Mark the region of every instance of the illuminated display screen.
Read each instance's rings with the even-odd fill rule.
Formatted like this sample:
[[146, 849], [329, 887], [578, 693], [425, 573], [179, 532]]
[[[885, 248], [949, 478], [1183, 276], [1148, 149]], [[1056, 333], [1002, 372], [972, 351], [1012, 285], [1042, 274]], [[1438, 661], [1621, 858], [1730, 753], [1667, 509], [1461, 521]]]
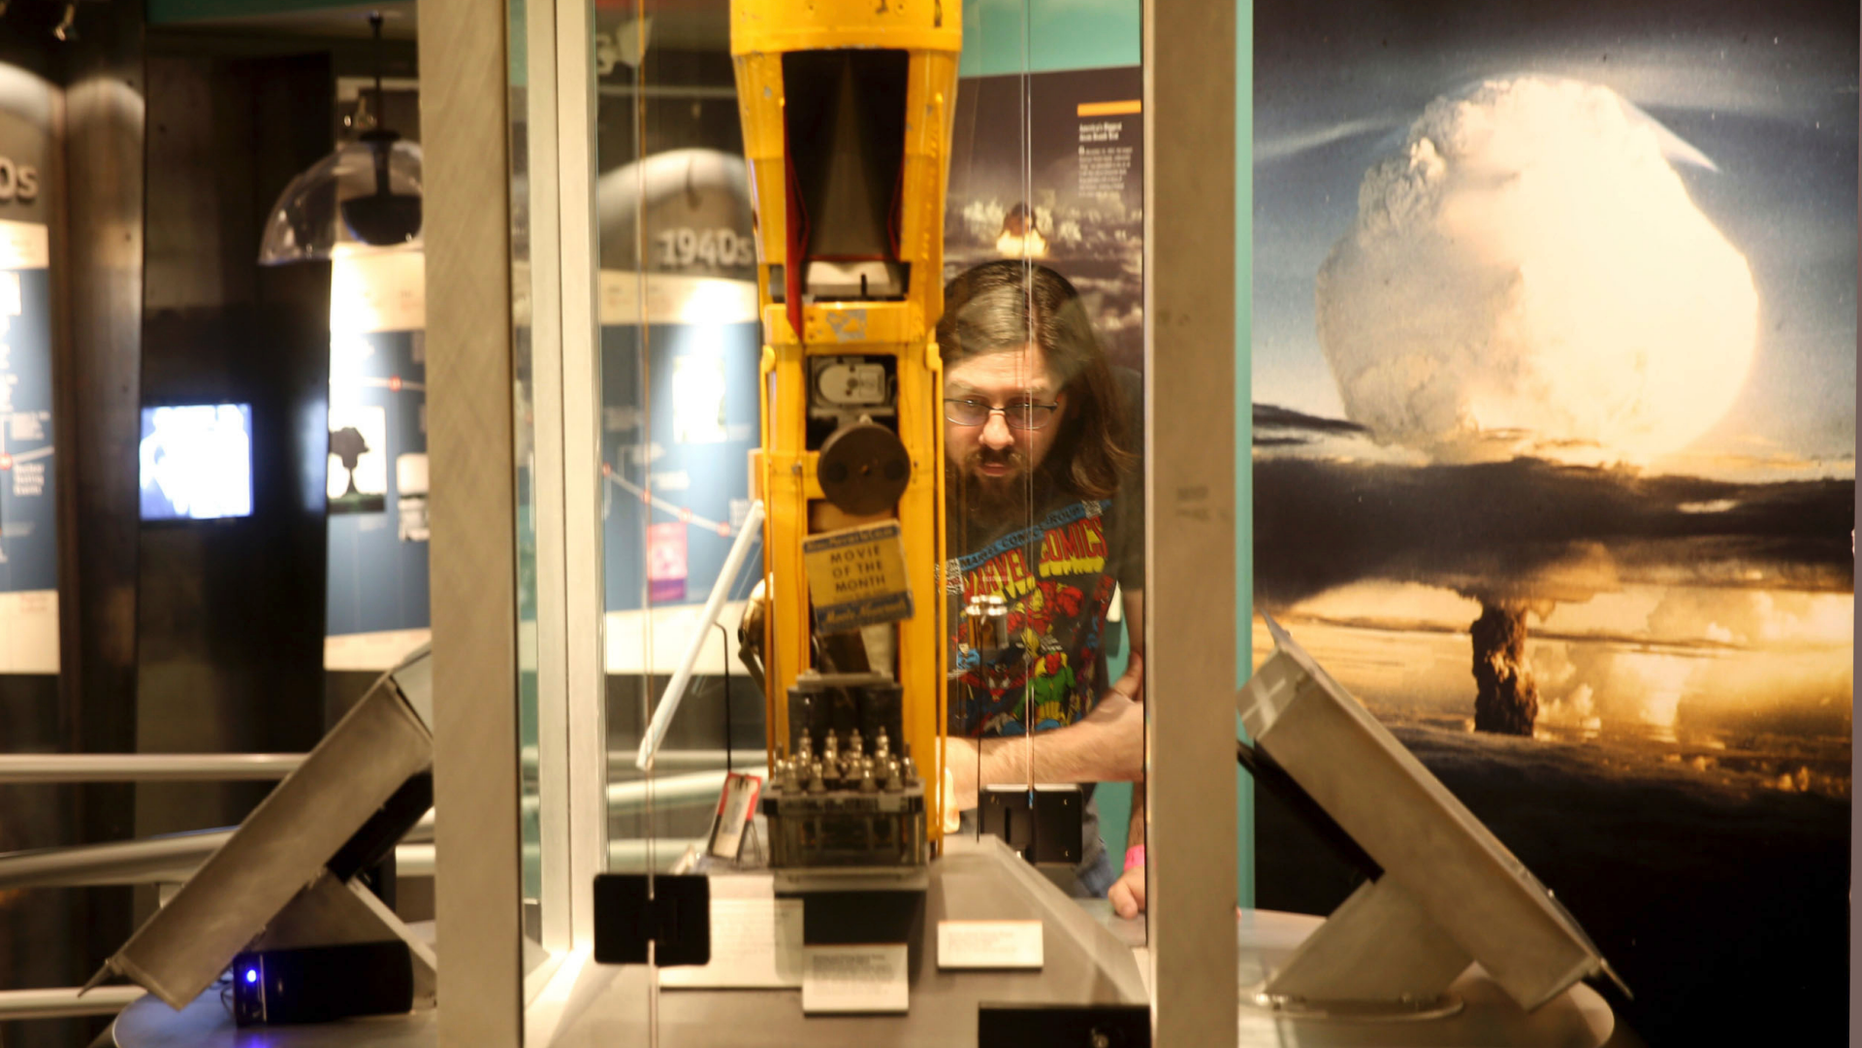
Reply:
[[145, 520], [244, 518], [252, 513], [251, 407], [243, 403], [143, 407], [139, 450], [141, 518]]

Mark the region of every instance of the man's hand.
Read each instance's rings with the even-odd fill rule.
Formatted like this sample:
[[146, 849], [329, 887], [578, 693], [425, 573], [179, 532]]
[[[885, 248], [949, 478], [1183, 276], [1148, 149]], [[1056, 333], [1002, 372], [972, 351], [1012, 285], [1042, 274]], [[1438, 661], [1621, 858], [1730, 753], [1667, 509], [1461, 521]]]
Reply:
[[1145, 868], [1142, 864], [1127, 869], [1109, 889], [1107, 895], [1117, 916], [1124, 919], [1133, 919], [1146, 910], [1146, 891]]
[[946, 811], [967, 811], [977, 807], [979, 774], [982, 785], [1017, 784], [1027, 782], [1089, 782], [1142, 780], [1144, 768], [1143, 704], [1120, 691], [1111, 691], [1082, 719], [1066, 727], [1024, 735], [982, 739], [948, 737], [944, 763], [953, 780], [954, 791], [945, 801]]
[[958, 737], [948, 737], [945, 747], [945, 767], [954, 786], [954, 793], [945, 799], [945, 812], [963, 812], [975, 808], [978, 803], [977, 777], [978, 751], [975, 740]]

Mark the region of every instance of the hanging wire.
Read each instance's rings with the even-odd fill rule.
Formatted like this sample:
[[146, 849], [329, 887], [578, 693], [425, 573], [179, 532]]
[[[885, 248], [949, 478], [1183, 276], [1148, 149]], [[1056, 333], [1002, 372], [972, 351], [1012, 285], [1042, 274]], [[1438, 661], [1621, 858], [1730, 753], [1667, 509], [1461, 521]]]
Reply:
[[[647, 307], [645, 164], [637, 164], [635, 187], [634, 260], [639, 388], [641, 392], [640, 447], [643, 479], [651, 490], [649, 473], [652, 423], [650, 374], [651, 328]], [[645, 52], [647, 45], [645, 0], [637, 0], [632, 4], [635, 30], [635, 62], [632, 69], [636, 89], [632, 100], [633, 150], [636, 160], [645, 156], [646, 143], [645, 124], [646, 83]], [[643, 639], [648, 665], [643, 671], [640, 711], [642, 738], [650, 722], [652, 699], [651, 663], [653, 623], [650, 580], [645, 570], [640, 579]], [[648, 898], [656, 897], [658, 838], [656, 823], [656, 775], [650, 766], [645, 773], [644, 813], [646, 820]], [[649, 1048], [659, 1048], [659, 982], [655, 946], [649, 942], [648, 1029]], [[642, 525], [642, 554], [647, 554], [647, 527], [652, 509], [643, 503], [638, 508]]]
[[[647, 310], [645, 164], [636, 164], [634, 244], [637, 351], [636, 369], [641, 400], [639, 443], [644, 487], [651, 492], [649, 470], [652, 435], [650, 340], [651, 325]], [[633, 76], [636, 89], [630, 103], [634, 159], [643, 158], [646, 146], [645, 119], [645, 53], [646, 43], [644, 0], [634, 0], [633, 11], [635, 22]], [[647, 667], [643, 670], [642, 700], [639, 705], [643, 738], [652, 712], [652, 682], [653, 623], [650, 579], [643, 570], [640, 581], [640, 606], [648, 612], [642, 616], [643, 651], [648, 653]], [[645, 807], [649, 893], [653, 893], [652, 880], [657, 872], [657, 849], [655, 775], [650, 767], [646, 772]], [[643, 564], [650, 553], [651, 509], [643, 503], [638, 509], [641, 523]], [[626, 465], [617, 463], [617, 472]]]
[[715, 628], [719, 631], [721, 644], [721, 674], [723, 679], [724, 739], [727, 778], [734, 774], [734, 743], [730, 686], [729, 647], [729, 633], [721, 622], [714, 622]]
[[[1032, 172], [1032, 0], [1021, 0], [1020, 147], [1021, 202], [1026, 214], [1021, 244], [1024, 306], [1027, 327], [1025, 343], [1032, 348], [1036, 341], [1032, 246], [1035, 217]], [[1032, 812], [1035, 781], [1035, 755], [1033, 738], [1036, 721], [1033, 708], [1034, 690], [1034, 652], [1023, 650], [1023, 694], [1021, 703], [1024, 726], [1025, 781], [1029, 806]], [[1031, 459], [1026, 461], [1023, 477], [1031, 553], [1028, 562], [1028, 570], [1039, 573], [1040, 540], [1033, 533], [1039, 509], [1035, 504], [1035, 468]], [[1033, 371], [1025, 376], [1024, 396], [1032, 399]], [[1042, 355], [1037, 352], [1023, 357], [1031, 361]]]
[[383, 37], [383, 14], [379, 11], [372, 11], [368, 16], [373, 41], [375, 94], [376, 98], [376, 127], [385, 126], [386, 116], [385, 93], [383, 83], [382, 41]]

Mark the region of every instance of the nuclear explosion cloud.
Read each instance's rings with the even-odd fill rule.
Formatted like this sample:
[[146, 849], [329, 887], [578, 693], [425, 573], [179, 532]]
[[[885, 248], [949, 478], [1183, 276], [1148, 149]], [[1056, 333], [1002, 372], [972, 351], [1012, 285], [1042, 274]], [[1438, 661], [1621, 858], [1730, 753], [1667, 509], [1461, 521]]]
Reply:
[[1713, 425], [1732, 405], [1753, 360], [1758, 303], [1747, 262], [1695, 206], [1664, 154], [1679, 156], [1674, 137], [1606, 87], [1527, 76], [1486, 82], [1463, 94], [1434, 100], [1412, 126], [1404, 149], [1372, 166], [1362, 181], [1355, 225], [1333, 249], [1317, 276], [1318, 335], [1350, 419], [1369, 428], [1379, 441], [1417, 447], [1441, 461], [1473, 461], [1529, 453], [1570, 461], [1573, 445], [1586, 445], [1593, 460], [1636, 460], [1681, 448]]

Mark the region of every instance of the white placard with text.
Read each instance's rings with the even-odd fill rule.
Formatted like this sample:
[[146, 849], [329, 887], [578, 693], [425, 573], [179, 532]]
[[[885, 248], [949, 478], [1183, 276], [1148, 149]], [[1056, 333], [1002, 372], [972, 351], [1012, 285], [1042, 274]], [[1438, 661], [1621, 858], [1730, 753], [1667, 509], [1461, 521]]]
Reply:
[[804, 970], [802, 900], [767, 897], [723, 898], [713, 895], [710, 902], [711, 962], [702, 966], [664, 968], [659, 974], [662, 989], [705, 988], [792, 988], [802, 986]]
[[1044, 964], [1043, 925], [1039, 920], [945, 920], [937, 923], [938, 967], [945, 969], [1040, 969]]
[[905, 944], [806, 947], [807, 962], [802, 987], [802, 1006], [804, 1014], [837, 1013], [902, 1013], [908, 1011], [908, 952]]

